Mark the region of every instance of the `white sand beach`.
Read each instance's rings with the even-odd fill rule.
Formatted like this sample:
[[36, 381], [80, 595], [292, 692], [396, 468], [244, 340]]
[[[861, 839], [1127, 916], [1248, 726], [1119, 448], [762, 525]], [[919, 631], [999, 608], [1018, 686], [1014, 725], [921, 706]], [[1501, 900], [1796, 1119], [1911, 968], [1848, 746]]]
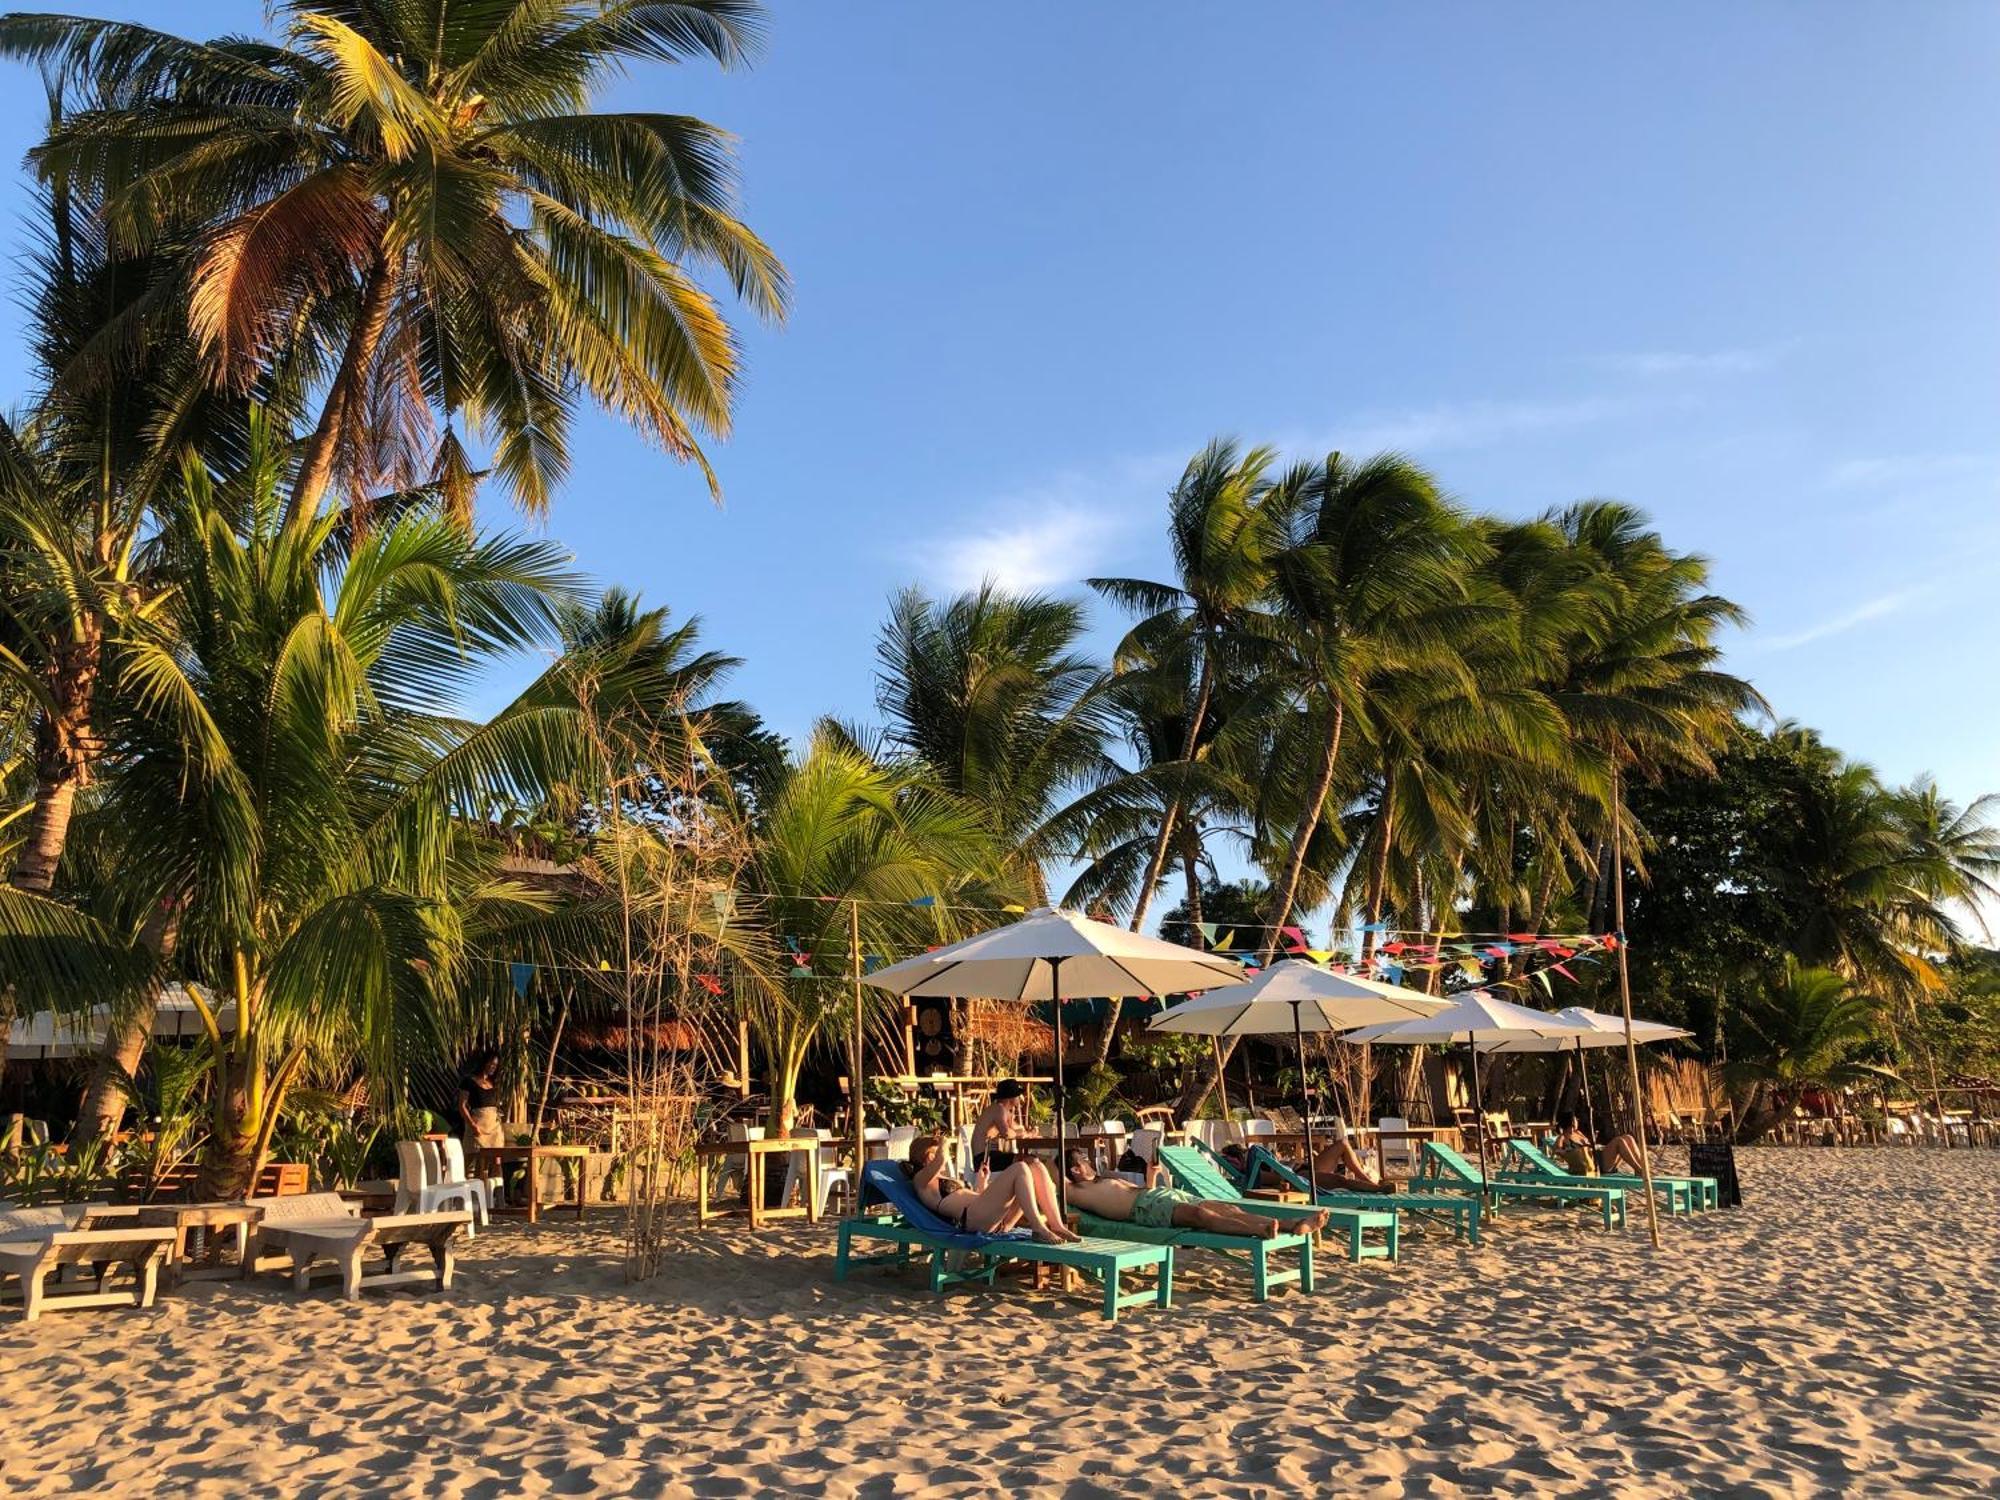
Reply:
[[1324, 1261], [1323, 1292], [1255, 1305], [1210, 1256], [1185, 1254], [1173, 1311], [1143, 1310], [1109, 1328], [1087, 1308], [1002, 1277], [1002, 1288], [931, 1295], [913, 1275], [870, 1269], [834, 1284], [832, 1228], [681, 1233], [670, 1272], [640, 1287], [621, 1282], [614, 1214], [502, 1227], [469, 1246], [452, 1292], [295, 1297], [284, 1280], [191, 1286], [148, 1312], [81, 1312], [0, 1323], [0, 1493], [41, 1494], [905, 1494], [1733, 1494], [2000, 1493], [2000, 1158], [1994, 1152], [1767, 1150], [1742, 1153], [1746, 1208], [1665, 1225], [1666, 1251], [1651, 1254], [1641, 1220], [1621, 1235], [1545, 1213], [1512, 1215], [1479, 1252], [1432, 1234], [1410, 1239], [1400, 1266]]

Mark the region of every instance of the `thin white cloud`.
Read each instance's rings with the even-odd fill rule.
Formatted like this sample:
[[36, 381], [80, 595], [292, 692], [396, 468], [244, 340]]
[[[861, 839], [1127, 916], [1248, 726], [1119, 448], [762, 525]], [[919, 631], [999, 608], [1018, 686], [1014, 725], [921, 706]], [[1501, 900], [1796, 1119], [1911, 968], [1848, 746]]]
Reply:
[[1754, 644], [1766, 650], [1777, 651], [1789, 650], [1852, 630], [1862, 625], [1897, 613], [1922, 597], [1928, 590], [1920, 587], [1891, 592], [1868, 600], [1848, 610], [1792, 632], [1756, 639]]
[[1648, 351], [1599, 356], [1591, 362], [1609, 371], [1639, 378], [1659, 378], [1734, 375], [1756, 373], [1770, 368], [1779, 360], [1781, 349], [1774, 347], [1728, 349], [1702, 352], [1682, 351]]
[[1364, 413], [1336, 427], [1331, 438], [1295, 445], [1308, 452], [1334, 449], [1361, 454], [1390, 449], [1422, 457], [1435, 452], [1484, 447], [1519, 437], [1591, 425], [1625, 415], [1647, 403], [1621, 397], [1589, 396], [1577, 398], [1535, 401], [1479, 401], [1448, 403], [1399, 411]]
[[2000, 461], [1994, 455], [1962, 452], [1944, 452], [1849, 459], [1834, 465], [1826, 474], [1827, 485], [1837, 488], [1886, 488], [1928, 486], [1971, 479], [2000, 480]]

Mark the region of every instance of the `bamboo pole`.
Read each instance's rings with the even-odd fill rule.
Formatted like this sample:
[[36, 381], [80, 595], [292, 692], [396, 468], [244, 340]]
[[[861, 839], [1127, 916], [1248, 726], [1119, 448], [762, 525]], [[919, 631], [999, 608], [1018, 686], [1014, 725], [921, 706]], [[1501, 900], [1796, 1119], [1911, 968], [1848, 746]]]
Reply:
[[853, 1011], [852, 1059], [850, 1069], [852, 1084], [851, 1112], [854, 1152], [854, 1176], [850, 1199], [850, 1211], [859, 1210], [861, 1178], [866, 1166], [865, 1141], [865, 1043], [863, 1008], [862, 965], [859, 935], [858, 902], [851, 899], [849, 925]]
[[1614, 760], [1612, 783], [1613, 849], [1613, 873], [1619, 981], [1631, 1103], [1635, 1119], [1649, 1233], [1653, 1249], [1658, 1250], [1661, 1244], [1650, 1159], [1649, 1135], [1634, 1035], [1626, 936], [1622, 848], [1622, 788], [1619, 768]]

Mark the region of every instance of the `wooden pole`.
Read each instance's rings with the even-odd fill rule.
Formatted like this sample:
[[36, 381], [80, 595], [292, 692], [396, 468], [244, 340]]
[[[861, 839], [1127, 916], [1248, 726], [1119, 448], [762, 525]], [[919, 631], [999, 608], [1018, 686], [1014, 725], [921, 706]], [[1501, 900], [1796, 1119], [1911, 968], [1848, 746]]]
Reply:
[[1622, 848], [1622, 788], [1619, 767], [1614, 760], [1612, 784], [1614, 891], [1618, 969], [1629, 1086], [1638, 1143], [1649, 1233], [1653, 1249], [1658, 1250], [1661, 1244], [1650, 1159], [1649, 1134], [1634, 1037], [1626, 937]]
[[1211, 1036], [1211, 1042], [1217, 1073], [1217, 1091], [1222, 1120], [1226, 1122], [1229, 1116], [1229, 1108], [1227, 1103], [1224, 1061], [1219, 1036]]
[[863, 1009], [862, 965], [858, 920], [858, 901], [850, 900], [850, 937], [853, 1016], [852, 1058], [850, 1072], [852, 1086], [851, 1115], [854, 1149], [854, 1175], [849, 1196], [850, 1212], [858, 1211], [861, 1200], [860, 1187], [867, 1160], [865, 1152], [865, 1039]]

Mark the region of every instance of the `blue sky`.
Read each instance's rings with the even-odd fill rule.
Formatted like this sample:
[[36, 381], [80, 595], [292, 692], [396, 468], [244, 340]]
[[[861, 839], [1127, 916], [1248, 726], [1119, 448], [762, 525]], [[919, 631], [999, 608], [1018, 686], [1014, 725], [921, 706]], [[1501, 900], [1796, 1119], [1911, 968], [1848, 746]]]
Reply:
[[[798, 285], [790, 326], [748, 332], [750, 366], [735, 437], [713, 450], [727, 502], [608, 422], [592, 419], [550, 526], [594, 573], [704, 620], [709, 643], [748, 658], [735, 687], [792, 734], [821, 713], [870, 710], [873, 636], [890, 592], [907, 582], [953, 590], [990, 573], [1014, 585], [1067, 589], [1085, 573], [1161, 571], [1163, 492], [1188, 455], [1216, 433], [1305, 453], [1397, 447], [1428, 463], [1467, 504], [1512, 515], [1599, 494], [1641, 504], [1676, 543], [1713, 557], [1716, 584], [1757, 620], [1732, 654], [1775, 705], [1899, 780], [1929, 768], [1960, 798], [2000, 785], [2000, 626], [1991, 602], [2000, 573], [2000, 9], [1969, 4], [1404, 5], [813, 5], [777, 5], [767, 55], [751, 73], [655, 68], [619, 87], [616, 103], [702, 114], [741, 135], [747, 217], [787, 259]], [[176, 4], [171, 24], [189, 34], [259, 26], [255, 2]], [[38, 89], [25, 73], [0, 101], [0, 143], [18, 153], [38, 127]], [[18, 400], [17, 312], [0, 311], [0, 396]], [[82, 4], [90, 14], [158, 15], [158, 5]]]

